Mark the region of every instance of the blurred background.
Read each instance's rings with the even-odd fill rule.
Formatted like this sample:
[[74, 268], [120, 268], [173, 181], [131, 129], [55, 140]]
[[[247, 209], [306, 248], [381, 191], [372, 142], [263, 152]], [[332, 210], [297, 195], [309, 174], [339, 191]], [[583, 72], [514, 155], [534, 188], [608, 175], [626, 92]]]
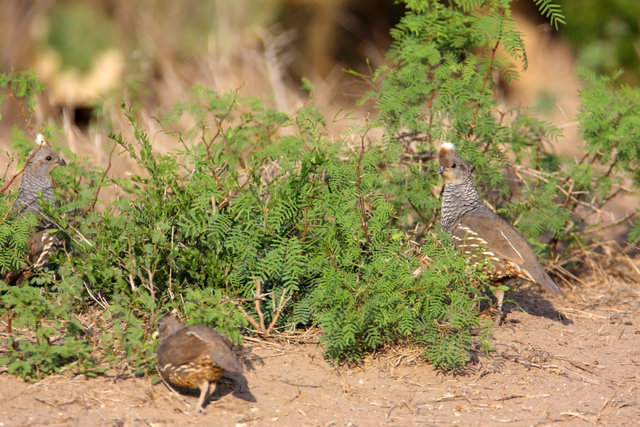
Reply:
[[[385, 62], [385, 53], [391, 41], [389, 31], [403, 14], [403, 8], [392, 0], [87, 0], [0, 0], [0, 24], [4, 35], [0, 40], [0, 63], [3, 73], [33, 69], [47, 87], [37, 106], [34, 126], [51, 122], [63, 127], [57, 142], [104, 168], [112, 145], [107, 137], [108, 131], [130, 132], [119, 107], [122, 101], [139, 108], [141, 120], [146, 124], [158, 150], [171, 150], [173, 141], [165, 135], [154, 135], [155, 117], [164, 114], [176, 101], [183, 100], [193, 84], [202, 84], [221, 92], [238, 89], [241, 95], [256, 95], [268, 100], [272, 107], [290, 113], [310, 101], [320, 106], [328, 121], [339, 111], [372, 112], [373, 103], [357, 104], [369, 84], [343, 71], [350, 68], [367, 75]], [[532, 107], [563, 130], [564, 136], [558, 141], [556, 150], [576, 155], [581, 151], [575, 121], [580, 85], [575, 73], [578, 64], [602, 74], [623, 70], [622, 81], [635, 86], [640, 78], [640, 3], [636, 0], [561, 0], [568, 23], [555, 32], [540, 15], [533, 0], [517, 0], [512, 3], [520, 29], [524, 34], [530, 66], [512, 86], [501, 85], [501, 95], [511, 104]], [[8, 148], [12, 126], [24, 127], [24, 122], [11, 102], [5, 102], [0, 113], [0, 149]], [[300, 89], [302, 76], [310, 80], [315, 88], [311, 96]], [[115, 174], [125, 173], [128, 164], [118, 164], [110, 171]], [[331, 134], [337, 137], [343, 129], [329, 125]], [[0, 163], [9, 158], [3, 153]]]

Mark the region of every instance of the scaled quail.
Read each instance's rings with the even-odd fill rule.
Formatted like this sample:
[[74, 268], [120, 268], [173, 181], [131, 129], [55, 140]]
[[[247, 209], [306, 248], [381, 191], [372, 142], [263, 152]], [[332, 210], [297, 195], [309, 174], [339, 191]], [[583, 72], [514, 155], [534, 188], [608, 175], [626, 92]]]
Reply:
[[[543, 269], [526, 239], [508, 223], [493, 212], [481, 201], [474, 186], [469, 166], [457, 153], [453, 144], [445, 141], [441, 147], [439, 154], [439, 174], [443, 176], [444, 186], [442, 205], [442, 229], [451, 235], [456, 246], [473, 261], [480, 262], [487, 258], [491, 259], [492, 269], [485, 269], [485, 273], [493, 280], [511, 277], [517, 277], [538, 283], [551, 293], [558, 295], [564, 295], [560, 289]], [[501, 290], [496, 290], [498, 308], [496, 323], [500, 324], [502, 317], [502, 304], [505, 293]]]
[[159, 320], [157, 332], [160, 342], [157, 353], [157, 367], [163, 378], [176, 387], [188, 389], [200, 389], [200, 396], [195, 409], [203, 413], [203, 406], [214, 389], [219, 378], [227, 371], [241, 373], [243, 369], [231, 349], [231, 345], [224, 335], [206, 326], [197, 324], [185, 327], [173, 314], [167, 314]]
[[48, 233], [49, 230], [55, 229], [55, 225], [44, 214], [41, 210], [41, 200], [50, 202], [51, 207], [55, 207], [55, 203], [50, 172], [58, 166], [67, 164], [40, 133], [35, 140], [39, 146], [30, 153], [29, 160], [24, 170], [18, 196], [12, 207], [12, 215], [22, 215], [27, 211], [40, 217], [34, 233], [27, 240], [28, 259], [29, 265], [22, 267], [18, 271], [8, 272], [4, 278], [5, 282], [9, 284], [16, 284], [26, 279], [33, 274], [34, 270], [38, 269], [46, 264], [52, 252], [56, 251], [61, 243], [59, 236]]

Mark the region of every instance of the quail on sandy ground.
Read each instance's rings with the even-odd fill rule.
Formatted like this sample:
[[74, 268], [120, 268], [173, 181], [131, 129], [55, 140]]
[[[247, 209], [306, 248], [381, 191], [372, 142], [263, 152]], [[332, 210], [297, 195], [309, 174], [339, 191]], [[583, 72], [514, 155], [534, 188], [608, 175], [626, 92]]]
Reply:
[[200, 390], [200, 396], [196, 406], [197, 412], [203, 412], [203, 406], [215, 388], [216, 383], [226, 371], [240, 373], [244, 371], [232, 350], [230, 343], [224, 335], [206, 326], [197, 324], [186, 326], [172, 314], [167, 314], [158, 321], [157, 334], [160, 341], [157, 353], [157, 367], [163, 378], [172, 385], [179, 388]]
[[[442, 202], [442, 229], [451, 235], [455, 245], [473, 262], [478, 263], [488, 258], [491, 260], [491, 268], [486, 267], [484, 271], [492, 281], [510, 277], [517, 277], [537, 283], [550, 292], [557, 295], [564, 295], [560, 289], [549, 276], [538, 261], [531, 247], [525, 238], [508, 223], [487, 207], [479, 197], [473, 182], [470, 169], [466, 162], [460, 157], [452, 143], [444, 142], [439, 152], [439, 173], [444, 179], [444, 188]], [[505, 291], [497, 290], [496, 295], [498, 306], [497, 325], [502, 321], [502, 304]]]
[[50, 173], [57, 167], [66, 164], [65, 160], [59, 155], [40, 133], [35, 140], [38, 145], [29, 156], [29, 160], [24, 170], [17, 198], [12, 207], [11, 215], [22, 215], [28, 212], [39, 216], [39, 220], [35, 230], [27, 240], [28, 260], [28, 265], [22, 267], [17, 271], [8, 272], [4, 278], [5, 282], [11, 284], [17, 284], [31, 276], [35, 271], [46, 264], [50, 255], [58, 249], [62, 241], [59, 236], [48, 232], [56, 227], [45, 215], [41, 210], [41, 203], [45, 201], [49, 202], [51, 207], [55, 208], [55, 201]]

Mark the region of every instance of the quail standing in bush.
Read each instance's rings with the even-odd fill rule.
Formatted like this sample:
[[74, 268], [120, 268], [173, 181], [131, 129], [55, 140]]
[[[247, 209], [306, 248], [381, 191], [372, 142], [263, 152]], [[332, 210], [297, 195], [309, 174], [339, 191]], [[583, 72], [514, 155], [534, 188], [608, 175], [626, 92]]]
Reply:
[[[473, 182], [470, 170], [466, 162], [458, 155], [453, 144], [444, 142], [439, 153], [439, 174], [443, 177], [444, 185], [442, 204], [442, 229], [451, 235], [456, 246], [471, 260], [477, 263], [489, 258], [492, 268], [485, 269], [485, 273], [493, 280], [511, 277], [516, 277], [538, 283], [548, 291], [557, 295], [564, 295], [560, 289], [549, 276], [540, 264], [526, 239], [508, 223], [487, 207], [479, 197]], [[500, 324], [502, 317], [502, 304], [505, 292], [497, 289], [496, 294], [498, 309], [496, 323]]]
[[38, 146], [30, 155], [29, 160], [24, 170], [17, 198], [13, 205], [11, 215], [21, 215], [27, 212], [37, 215], [39, 219], [35, 230], [27, 240], [27, 249], [28, 265], [22, 267], [17, 271], [7, 273], [4, 278], [5, 282], [9, 284], [17, 284], [30, 277], [38, 269], [47, 263], [50, 255], [58, 249], [63, 240], [57, 235], [49, 232], [57, 227], [49, 220], [41, 210], [41, 201], [48, 201], [52, 207], [56, 207], [50, 173], [58, 166], [66, 164], [65, 160], [59, 156], [50, 144], [39, 134], [36, 139]]
[[210, 328], [199, 324], [184, 326], [173, 314], [167, 314], [158, 321], [157, 335], [160, 340], [157, 353], [157, 367], [163, 378], [173, 386], [186, 389], [200, 389], [200, 396], [196, 406], [196, 411], [203, 412], [203, 405], [214, 390], [217, 382], [226, 371], [239, 373], [244, 370], [231, 349], [231, 345], [225, 336]]

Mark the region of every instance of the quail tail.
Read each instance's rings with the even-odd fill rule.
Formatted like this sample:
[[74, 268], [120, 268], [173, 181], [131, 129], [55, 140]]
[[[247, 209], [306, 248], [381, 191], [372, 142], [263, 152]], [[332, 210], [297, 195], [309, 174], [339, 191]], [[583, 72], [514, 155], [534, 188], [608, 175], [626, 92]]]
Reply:
[[528, 271], [534, 281], [544, 287], [545, 289], [553, 294], [563, 296], [563, 292], [544, 270], [541, 265], [537, 265], [532, 268]]

